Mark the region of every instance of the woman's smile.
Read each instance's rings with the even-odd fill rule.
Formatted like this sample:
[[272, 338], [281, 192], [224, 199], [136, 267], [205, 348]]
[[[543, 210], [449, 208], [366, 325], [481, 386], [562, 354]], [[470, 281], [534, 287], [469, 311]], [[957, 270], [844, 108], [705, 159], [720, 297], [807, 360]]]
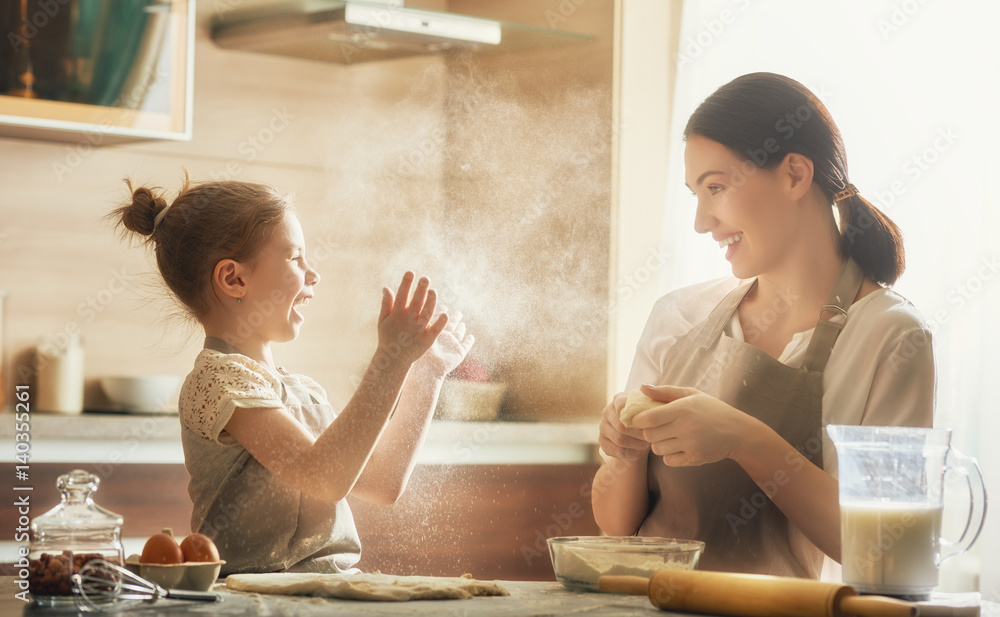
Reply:
[[743, 232], [738, 233], [726, 236], [718, 240], [719, 246], [721, 248], [727, 249], [725, 257], [728, 261], [736, 251], [740, 242], [743, 238]]

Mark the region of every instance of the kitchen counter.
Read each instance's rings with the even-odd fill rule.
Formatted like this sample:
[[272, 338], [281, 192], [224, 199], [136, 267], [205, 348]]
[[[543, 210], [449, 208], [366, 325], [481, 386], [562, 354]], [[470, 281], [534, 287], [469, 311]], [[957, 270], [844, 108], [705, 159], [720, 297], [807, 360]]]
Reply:
[[[504, 616], [516, 617], [573, 615], [588, 614], [612, 617], [641, 614], [658, 615], [678, 614], [655, 610], [646, 597], [570, 592], [555, 582], [519, 582], [499, 581], [511, 595], [507, 597], [479, 597], [462, 600], [429, 600], [406, 602], [369, 602], [255, 594], [226, 591], [224, 585], [218, 589], [224, 600], [215, 604], [162, 600], [156, 602], [163, 607], [145, 606], [137, 610], [115, 613], [140, 615], [147, 617], [198, 615], [242, 616], [247, 615], [291, 615], [297, 617], [328, 615], [357, 616], [384, 615], [477, 617]], [[0, 613], [8, 615], [42, 616], [76, 614], [73, 610], [61, 610], [25, 605], [14, 597], [12, 577], [4, 577]]]
[[[306, 617], [335, 614], [347, 617], [363, 617], [373, 615], [393, 615], [447, 617], [557, 617], [567, 615], [599, 615], [603, 617], [692, 615], [688, 613], [669, 612], [654, 608], [645, 596], [630, 596], [614, 594], [569, 592], [556, 582], [497, 581], [511, 594], [506, 597], [478, 597], [462, 600], [428, 600], [405, 602], [371, 602], [259, 594], [228, 591], [224, 585], [217, 585], [215, 590], [223, 597], [222, 601], [212, 604], [159, 599], [155, 604], [119, 612], [115, 614], [154, 617], [193, 615], [239, 616], [248, 615], [276, 615]], [[17, 591], [13, 576], [0, 577], [0, 614], [44, 617], [77, 614], [77, 610], [45, 608], [23, 603], [14, 596]], [[982, 600], [979, 611], [982, 616], [1000, 615], [1000, 603]]]
[[[183, 463], [179, 422], [176, 414], [134, 415], [110, 413], [86, 413], [76, 416], [33, 413], [30, 424], [29, 460], [39, 463], [84, 463], [107, 464], [134, 463]], [[417, 464], [562, 464], [597, 462], [597, 422], [555, 423], [535, 422], [468, 422], [435, 420], [432, 424], [427, 440], [418, 457]], [[13, 444], [14, 414], [0, 414], [0, 438], [9, 445], [0, 452], [0, 462], [14, 463], [16, 453]]]

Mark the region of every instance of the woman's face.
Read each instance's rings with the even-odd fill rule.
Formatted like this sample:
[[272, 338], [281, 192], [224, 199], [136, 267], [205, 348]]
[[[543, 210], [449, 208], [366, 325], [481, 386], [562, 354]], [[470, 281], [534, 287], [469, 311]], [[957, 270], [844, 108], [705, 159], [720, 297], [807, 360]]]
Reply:
[[783, 164], [772, 170], [760, 169], [718, 142], [702, 136], [694, 135], [687, 139], [685, 151], [685, 183], [697, 198], [695, 229], [698, 233], [710, 233], [731, 264], [734, 276], [744, 280], [771, 271], [785, 257], [798, 223], [797, 211], [789, 200], [781, 181]]

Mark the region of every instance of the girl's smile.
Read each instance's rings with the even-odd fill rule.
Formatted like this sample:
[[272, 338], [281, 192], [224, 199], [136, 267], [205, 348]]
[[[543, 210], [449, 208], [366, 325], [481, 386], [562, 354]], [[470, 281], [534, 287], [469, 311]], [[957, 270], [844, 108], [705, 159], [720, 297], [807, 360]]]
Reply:
[[297, 336], [304, 319], [301, 309], [306, 306], [314, 295], [313, 289], [320, 279], [319, 274], [308, 265], [305, 256], [305, 244], [301, 225], [294, 214], [287, 212], [283, 221], [276, 226], [270, 239], [264, 246], [243, 278], [246, 294], [239, 306], [239, 310], [249, 312], [241, 317], [255, 330], [256, 337], [265, 342], [284, 342], [292, 340]]
[[303, 295], [295, 300], [295, 302], [293, 303], [291, 311], [299, 320], [304, 320], [304, 317], [299, 312], [296, 307], [308, 305], [309, 301], [313, 296], [311, 295]]

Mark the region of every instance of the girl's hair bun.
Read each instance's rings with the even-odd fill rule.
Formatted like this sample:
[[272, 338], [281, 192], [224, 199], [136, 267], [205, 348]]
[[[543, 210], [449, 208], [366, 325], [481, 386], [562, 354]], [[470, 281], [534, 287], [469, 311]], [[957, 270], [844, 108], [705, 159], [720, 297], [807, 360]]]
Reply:
[[185, 172], [184, 182], [169, 207], [160, 188], [136, 187], [126, 179], [129, 196], [106, 216], [121, 231], [124, 238], [153, 248], [158, 269], [166, 285], [193, 318], [203, 323], [220, 300], [213, 291], [211, 280], [215, 266], [222, 260], [230, 259], [239, 263], [251, 263], [291, 209], [289, 199], [269, 186], [238, 181], [214, 181], [192, 184]]
[[157, 214], [169, 205], [161, 195], [154, 193], [154, 189], [143, 187], [133, 188], [131, 182], [126, 180], [132, 195], [132, 201], [116, 211], [120, 216], [120, 225], [131, 231], [146, 236], [152, 235]]

